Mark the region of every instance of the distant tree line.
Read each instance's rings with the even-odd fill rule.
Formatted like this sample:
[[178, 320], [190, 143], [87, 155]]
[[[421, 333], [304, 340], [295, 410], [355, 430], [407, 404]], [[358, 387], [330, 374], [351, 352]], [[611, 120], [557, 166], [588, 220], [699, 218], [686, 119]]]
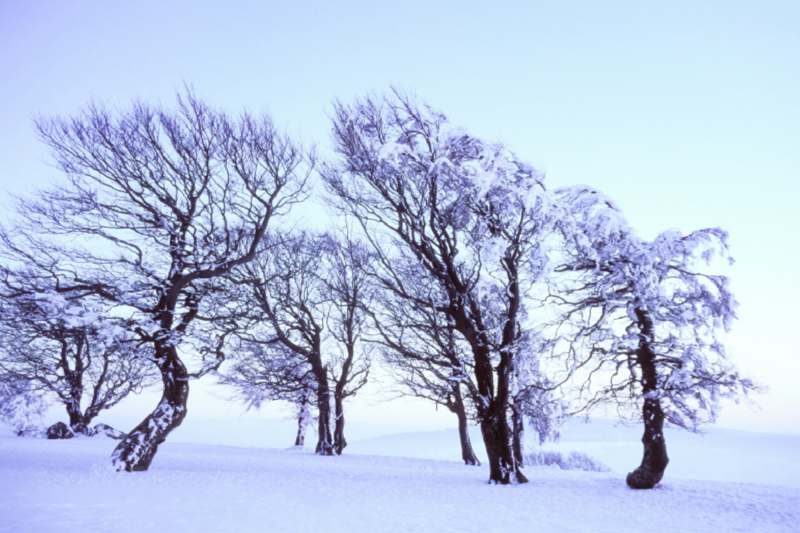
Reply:
[[[344, 401], [364, 388], [376, 363], [389, 370], [406, 393], [445, 406], [457, 416], [464, 463], [479, 464], [466, 430], [470, 420], [480, 426], [493, 484], [524, 484], [522, 434], [526, 426], [543, 439], [555, 434], [564, 418], [608, 407], [644, 425], [642, 463], [626, 479], [632, 488], [651, 488], [661, 480], [668, 461], [663, 432], [664, 422], [693, 431], [716, 417], [721, 397], [739, 398], [759, 388], [735, 371], [720, 340], [737, 316], [727, 277], [705, 272], [714, 257], [729, 258], [726, 232], [707, 228], [684, 236], [673, 229], [648, 242], [637, 236], [613, 201], [588, 185], [547, 189], [544, 175], [502, 144], [486, 141], [450, 124], [444, 114], [401, 92], [333, 104], [333, 157], [325, 161], [278, 129], [268, 116], [231, 115], [212, 109], [188, 89], [171, 109], [139, 102], [122, 111], [93, 105], [73, 118], [36, 118], [37, 137], [48, 147], [64, 179], [33, 195], [15, 198], [15, 216], [0, 228], [0, 416], [22, 434], [31, 434], [32, 419], [51, 400], [64, 404], [69, 422], [56, 437], [111, 430], [90, 424], [100, 411], [161, 380], [162, 398], [154, 411], [121, 437], [111, 459], [117, 471], [147, 470], [159, 446], [186, 416], [190, 381], [212, 373], [250, 407], [281, 400], [294, 405], [299, 426], [295, 443], [303, 446], [308, 425], [316, 419], [318, 455], [340, 455], [346, 447]], [[314, 199], [328, 205], [333, 225], [323, 234], [297, 225], [291, 215], [292, 207]]]

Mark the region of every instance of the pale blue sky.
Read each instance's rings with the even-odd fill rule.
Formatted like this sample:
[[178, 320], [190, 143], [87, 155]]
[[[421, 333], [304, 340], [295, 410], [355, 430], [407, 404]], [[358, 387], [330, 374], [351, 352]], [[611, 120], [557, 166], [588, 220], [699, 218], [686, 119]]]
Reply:
[[[772, 392], [760, 398], [763, 413], [727, 407], [720, 422], [730, 427], [800, 433], [800, 283], [795, 272], [800, 261], [800, 206], [800, 1], [574, 1], [546, 2], [396, 1], [390, 5], [372, 1], [218, 2], [150, 0], [127, 3], [89, 0], [0, 2], [0, 189], [17, 193], [59, 175], [43, 163], [48, 156], [34, 138], [30, 121], [33, 115], [74, 113], [91, 98], [114, 105], [139, 97], [170, 103], [184, 81], [193, 84], [198, 96], [234, 112], [244, 107], [268, 111], [291, 131], [324, 147], [328, 139], [330, 100], [383, 91], [392, 83], [413, 91], [475, 134], [507, 142], [526, 159], [547, 171], [550, 186], [587, 182], [614, 197], [643, 236], [652, 237], [662, 230], [720, 226], [729, 231], [737, 264], [728, 272], [743, 308], [729, 347], [741, 368], [772, 387]], [[0, 205], [8, 205], [4, 191]]]

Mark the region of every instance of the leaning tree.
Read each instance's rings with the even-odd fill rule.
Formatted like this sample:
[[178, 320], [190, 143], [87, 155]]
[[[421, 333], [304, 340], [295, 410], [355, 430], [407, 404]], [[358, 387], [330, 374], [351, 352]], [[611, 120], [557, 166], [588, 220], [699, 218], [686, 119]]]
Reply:
[[[485, 142], [449, 125], [442, 114], [397, 93], [392, 97], [359, 99], [349, 106], [337, 101], [333, 119], [333, 136], [338, 160], [324, 167], [322, 174], [333, 205], [358, 223], [363, 234], [372, 244], [381, 270], [382, 286], [409, 302], [430, 305], [445, 315], [468, 347], [476, 390], [473, 397], [490, 465], [490, 483], [512, 484], [526, 481], [512, 452], [512, 436], [508, 421], [515, 359], [525, 311], [525, 290], [541, 271], [545, 256], [541, 241], [558, 219], [558, 212], [543, 185], [543, 176], [501, 145]], [[402, 279], [394, 270], [403, 262], [403, 256], [416, 262], [437, 284], [441, 298], [428, 304], [417, 294], [407, 291]]]
[[[40, 118], [35, 121], [39, 139], [49, 147], [59, 169], [65, 173], [64, 180], [30, 198], [17, 201], [17, 225], [9, 231], [13, 240], [26, 246], [34, 243], [52, 258], [51, 272], [56, 280], [55, 292], [69, 298], [96, 297], [113, 306], [115, 315], [125, 318], [138, 343], [149, 352], [161, 376], [164, 391], [156, 409], [128, 434], [113, 453], [112, 460], [116, 470], [147, 470], [160, 444], [185, 418], [190, 381], [220, 366], [240, 310], [221, 296], [224, 292], [223, 277], [255, 258], [262, 238], [273, 221], [305, 198], [305, 185], [313, 159], [274, 126], [269, 117], [254, 117], [246, 112], [235, 118], [209, 107], [188, 90], [173, 110], [136, 101], [129, 109], [111, 111], [94, 104], [73, 118]], [[183, 358], [190, 357], [193, 367], [189, 368]]]
[[549, 297], [550, 302], [560, 306], [563, 311], [555, 323], [561, 335], [556, 344], [565, 350], [567, 363], [585, 409], [611, 402], [623, 416], [644, 422], [644, 455], [640, 466], [628, 475], [626, 481], [631, 488], [652, 488], [660, 481], [669, 461], [663, 431], [664, 422], [692, 431], [716, 418], [721, 397], [738, 398], [758, 388], [752, 381], [739, 375], [728, 357], [720, 335], [731, 328], [737, 304], [730, 290], [728, 277], [706, 273], [703, 268], [716, 256], [728, 258], [727, 234], [719, 229], [704, 229], [684, 236], [675, 230], [664, 232], [651, 242], [641, 239], [629, 228], [616, 207], [610, 202], [597, 202], [598, 193], [587, 188], [576, 188], [562, 193], [584, 202], [586, 208], [577, 221], [579, 230], [571, 233], [564, 251], [564, 260], [554, 271], [561, 279]]

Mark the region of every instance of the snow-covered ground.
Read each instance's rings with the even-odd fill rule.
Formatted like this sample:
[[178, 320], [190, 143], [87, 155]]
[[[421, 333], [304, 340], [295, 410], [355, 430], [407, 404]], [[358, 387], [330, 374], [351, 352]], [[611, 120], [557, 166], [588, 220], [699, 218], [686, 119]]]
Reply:
[[[713, 430], [703, 437], [682, 434], [667, 435], [672, 461], [663, 482], [653, 491], [634, 491], [626, 488], [623, 474], [639, 461], [639, 444], [626, 442], [630, 432], [635, 440], [639, 428], [619, 428], [606, 421], [568, 427], [559, 449], [582, 449], [615, 469], [607, 473], [568, 471], [544, 467], [526, 467], [530, 483], [516, 487], [487, 486], [488, 467], [467, 467], [459, 462], [454, 430], [353, 439], [343, 457], [318, 457], [307, 451], [199, 443], [204, 440], [231, 441], [242, 444], [280, 445], [256, 430], [256, 421], [219, 423], [189, 420], [162, 446], [148, 473], [120, 474], [109, 470], [109, 456], [117, 442], [106, 438], [79, 438], [61, 441], [14, 438], [6, 428], [0, 429], [0, 531], [92, 532], [139, 531], [380, 532], [516, 532], [639, 532], [800, 531], [800, 491], [797, 477], [800, 436], [757, 434]], [[731, 479], [746, 480], [752, 470], [767, 469], [760, 483], [714, 481], [729, 464]], [[260, 421], [270, 434], [290, 438], [291, 423]], [[369, 436], [369, 428], [353, 427], [353, 434]], [[774, 462], [781, 466], [786, 476], [770, 469]]]

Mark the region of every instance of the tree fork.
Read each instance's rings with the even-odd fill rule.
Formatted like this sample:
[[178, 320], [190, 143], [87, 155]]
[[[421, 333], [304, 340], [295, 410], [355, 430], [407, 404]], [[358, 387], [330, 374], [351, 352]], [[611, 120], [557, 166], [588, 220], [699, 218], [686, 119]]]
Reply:
[[496, 413], [481, 420], [481, 426], [484, 442], [489, 460], [490, 470], [489, 483], [505, 485], [526, 483], [528, 480], [521, 471], [518, 464], [514, 458], [511, 443], [511, 437], [507, 421]]

